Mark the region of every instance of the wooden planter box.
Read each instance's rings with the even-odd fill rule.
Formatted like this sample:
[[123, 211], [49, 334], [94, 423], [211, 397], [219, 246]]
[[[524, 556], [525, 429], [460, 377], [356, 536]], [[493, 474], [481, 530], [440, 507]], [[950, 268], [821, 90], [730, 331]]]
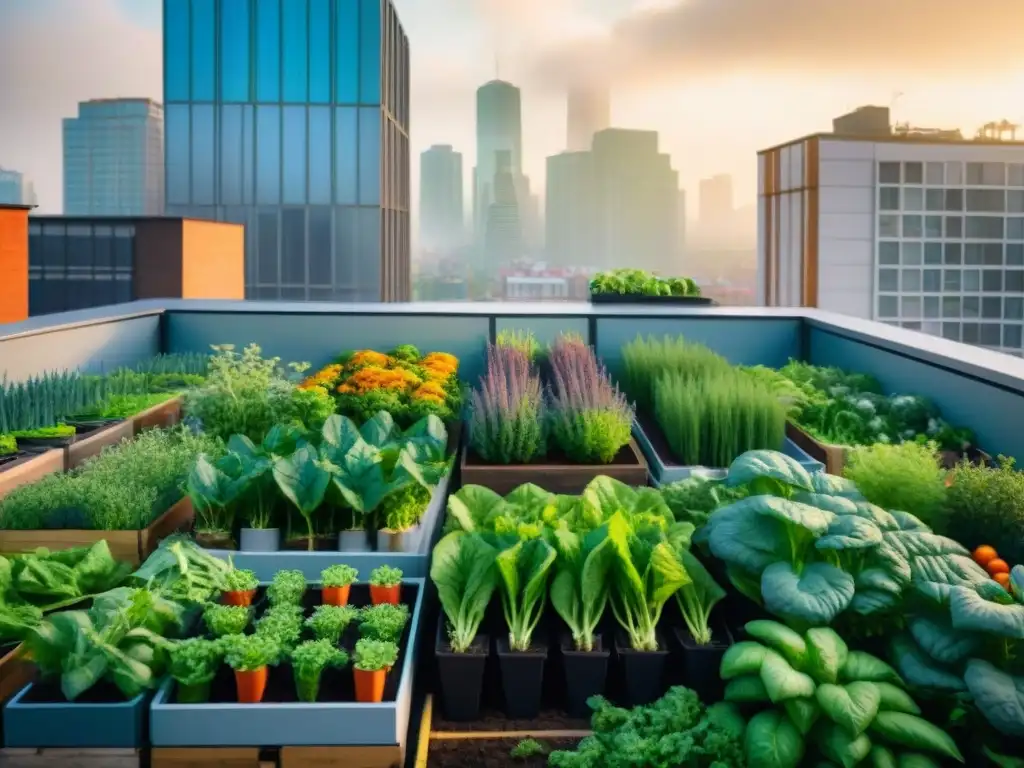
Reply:
[[65, 449], [55, 448], [39, 453], [27, 453], [15, 460], [0, 466], [0, 500], [17, 487], [33, 483], [45, 476], [57, 472], [63, 472], [65, 465]]
[[0, 659], [0, 706], [7, 701], [34, 679], [35, 675], [35, 667], [31, 662], [22, 657], [16, 656], [18, 648], [14, 648]]
[[131, 439], [134, 435], [133, 426], [131, 420], [125, 420], [99, 428], [83, 437], [75, 440], [63, 449], [65, 454], [65, 469], [70, 470], [78, 467], [87, 460], [100, 454], [105, 448], [119, 444], [122, 440]]
[[134, 416], [130, 420], [133, 430], [133, 434], [137, 435], [144, 430], [154, 428], [166, 428], [181, 422], [184, 399], [183, 395], [177, 395]]
[[533, 483], [550, 492], [561, 494], [580, 494], [592, 480], [599, 476], [608, 476], [631, 486], [646, 486], [648, 482], [648, 463], [632, 438], [612, 463], [607, 465], [555, 464], [542, 463], [521, 465], [503, 465], [485, 464], [471, 454], [467, 439], [460, 457], [461, 479], [463, 485], [475, 484], [488, 488], [504, 496], [524, 483]]
[[786, 437], [813, 459], [822, 463], [826, 473], [834, 475], [842, 475], [846, 459], [846, 446], [822, 443], [814, 438], [793, 422], [787, 421], [786, 426]]
[[0, 554], [12, 554], [26, 552], [42, 547], [53, 550], [61, 550], [79, 546], [89, 546], [100, 540], [106, 540], [115, 559], [139, 565], [156, 549], [160, 541], [175, 532], [189, 528], [194, 520], [194, 512], [190, 499], [184, 497], [143, 530], [109, 531], [53, 529], [24, 531], [14, 530], [0, 530]]

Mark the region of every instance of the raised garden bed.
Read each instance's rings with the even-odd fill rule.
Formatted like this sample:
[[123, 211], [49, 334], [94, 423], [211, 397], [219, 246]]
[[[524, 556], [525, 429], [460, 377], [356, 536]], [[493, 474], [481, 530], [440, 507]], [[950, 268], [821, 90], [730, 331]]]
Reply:
[[76, 424], [76, 432], [75, 439], [65, 447], [65, 469], [70, 470], [78, 467], [83, 464], [86, 460], [98, 455], [106, 448], [118, 444], [123, 440], [132, 438], [135, 433], [131, 419], [102, 423], [92, 422]]
[[138, 565], [156, 549], [160, 541], [173, 533], [189, 529], [195, 516], [191, 502], [187, 497], [180, 500], [143, 530], [115, 531], [59, 529], [29, 530], [0, 530], [0, 554], [15, 554], [31, 551], [41, 547], [54, 550], [91, 545], [102, 539], [106, 540], [115, 559]]
[[0, 499], [5, 496], [16, 488], [32, 483], [47, 475], [63, 471], [65, 467], [65, 454], [63, 449], [50, 449], [42, 452], [35, 452], [23, 451], [0, 459]]
[[[646, 415], [640, 414], [634, 424], [633, 431], [635, 441], [640, 447], [650, 469], [650, 475], [655, 485], [663, 485], [692, 477], [703, 477], [719, 479], [725, 476], [726, 468], [697, 467], [685, 466], [675, 463], [667, 442], [660, 428]], [[824, 469], [834, 474], [826, 467], [824, 462], [802, 448], [789, 434], [787, 423], [787, 437], [780, 448], [782, 452], [794, 459], [809, 473]]]
[[819, 441], [793, 422], [787, 420], [786, 427], [787, 442], [791, 443], [812, 459], [821, 463], [828, 474], [841, 475], [845, 466], [847, 447], [839, 445], [824, 443]]
[[133, 416], [130, 420], [132, 424], [134, 434], [138, 434], [144, 430], [152, 428], [164, 428], [172, 426], [181, 421], [184, 396], [176, 395], [164, 402], [153, 406]]
[[309, 747], [285, 746], [276, 747], [155, 747], [150, 750], [150, 768], [354, 768], [395, 768], [403, 763], [403, 751], [397, 746], [319, 746]]
[[709, 297], [697, 296], [678, 296], [633, 294], [600, 293], [589, 296], [592, 304], [629, 304], [667, 306], [716, 306], [716, 302]]
[[466, 445], [462, 450], [460, 463], [462, 483], [466, 485], [481, 485], [503, 495], [526, 483], [533, 483], [551, 492], [565, 494], [578, 494], [597, 476], [608, 476], [632, 486], [647, 486], [648, 464], [636, 441], [632, 439], [621, 449], [611, 463], [604, 465], [593, 464], [587, 465], [571, 463], [567, 460], [560, 460], [557, 455], [549, 455], [542, 460], [532, 464], [508, 465], [486, 463], [478, 457]]
[[[402, 602], [411, 608], [411, 617], [401, 640], [398, 660], [388, 676], [382, 704], [355, 703], [352, 668], [324, 672], [317, 703], [298, 702], [291, 669], [284, 665], [270, 669], [264, 699], [259, 703], [238, 704], [231, 672], [225, 669], [213, 682], [209, 703], [179, 704], [176, 700], [176, 683], [169, 679], [157, 690], [150, 713], [151, 743], [156, 747], [245, 746], [277, 745], [284, 746], [378, 745], [383, 746], [404, 745], [408, 731], [424, 584], [423, 579], [407, 579], [402, 582]], [[352, 586], [349, 603], [357, 606], [369, 604], [369, 588], [364, 583]], [[309, 611], [320, 602], [319, 590], [309, 590], [303, 603]], [[342, 645], [352, 647], [344, 637]]]
[[35, 675], [35, 669], [31, 663], [16, 653], [18, 647], [17, 643], [5, 643], [0, 646], [0, 706], [32, 681]]

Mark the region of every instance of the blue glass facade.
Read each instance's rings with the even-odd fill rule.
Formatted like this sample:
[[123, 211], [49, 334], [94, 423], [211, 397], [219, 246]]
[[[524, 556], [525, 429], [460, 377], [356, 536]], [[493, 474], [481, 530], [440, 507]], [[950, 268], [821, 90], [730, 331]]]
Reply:
[[242, 223], [247, 229], [246, 270], [247, 296], [256, 299], [369, 301], [409, 300], [409, 44], [390, 0], [163, 0], [167, 213]]

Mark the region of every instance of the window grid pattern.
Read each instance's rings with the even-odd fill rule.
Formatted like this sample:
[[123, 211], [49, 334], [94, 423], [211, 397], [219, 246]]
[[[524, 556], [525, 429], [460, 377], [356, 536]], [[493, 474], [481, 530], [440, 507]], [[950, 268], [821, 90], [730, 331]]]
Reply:
[[384, 301], [410, 298], [409, 270], [408, 41], [390, 0], [165, 0], [166, 194], [169, 212], [246, 224], [246, 284], [249, 297], [263, 299]]
[[1024, 345], [1024, 163], [935, 162], [882, 162], [878, 163], [875, 317], [887, 323], [1021, 356]]

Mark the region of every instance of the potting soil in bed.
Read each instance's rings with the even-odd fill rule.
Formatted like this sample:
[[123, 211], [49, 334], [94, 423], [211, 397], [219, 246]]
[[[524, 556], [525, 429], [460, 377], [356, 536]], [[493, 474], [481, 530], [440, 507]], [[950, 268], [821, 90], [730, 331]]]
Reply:
[[572, 718], [563, 711], [552, 709], [541, 710], [537, 718], [527, 719], [509, 719], [500, 711], [485, 709], [480, 714], [480, 718], [474, 721], [462, 722], [446, 721], [436, 709], [431, 724], [432, 731], [441, 732], [525, 731], [546, 730], [590, 730], [589, 719]]
[[[343, 634], [340, 645], [349, 654], [349, 663], [342, 669], [327, 669], [322, 675], [317, 702], [326, 703], [355, 702], [354, 680], [352, 669], [352, 656], [355, 645], [360, 636], [357, 622], [352, 622]], [[402, 583], [401, 602], [409, 608], [410, 618], [400, 639], [398, 659], [386, 679], [383, 702], [391, 702], [395, 700], [400, 682], [412, 624], [412, 613], [417, 596], [417, 585]], [[262, 703], [299, 703], [291, 665], [285, 662], [269, 669], [267, 685]], [[210, 704], [237, 703], [237, 690], [233, 671], [225, 665], [221, 667], [211, 686]], [[360, 608], [371, 604], [368, 584], [354, 584], [350, 591], [349, 604]], [[305, 594], [303, 604], [307, 619], [321, 602], [320, 590], [311, 588]], [[262, 587], [254, 598], [255, 618], [247, 631], [251, 633], [255, 622], [269, 606]], [[303, 640], [313, 639], [312, 633], [304, 629]]]
[[[430, 740], [427, 768], [508, 768], [512, 766], [519, 768], [544, 768], [547, 764], [547, 754], [528, 758], [512, 758], [509, 753], [516, 747], [520, 739], [504, 739]], [[549, 751], [575, 749], [580, 739], [548, 739], [537, 738]]]

